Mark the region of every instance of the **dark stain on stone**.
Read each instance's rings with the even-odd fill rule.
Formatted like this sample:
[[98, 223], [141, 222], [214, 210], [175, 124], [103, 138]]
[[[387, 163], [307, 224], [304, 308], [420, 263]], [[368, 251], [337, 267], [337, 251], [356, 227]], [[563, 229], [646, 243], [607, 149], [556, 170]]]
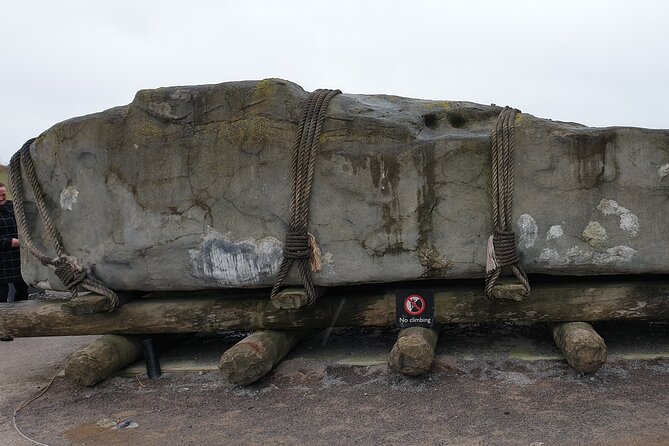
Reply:
[[[387, 235], [388, 241], [388, 245], [390, 250], [396, 250], [398, 247], [403, 248], [402, 234], [402, 229], [399, 214], [399, 201], [397, 197], [393, 197], [393, 200], [382, 204], [382, 216], [383, 224], [382, 226]], [[391, 253], [387, 250], [384, 250], [384, 253]]]
[[603, 132], [592, 133], [581, 132], [565, 136], [568, 145], [567, 153], [576, 169], [576, 175], [579, 185], [579, 189], [590, 189], [599, 187], [604, 184], [614, 182], [619, 174], [619, 164], [617, 158], [617, 139], [615, 130], [607, 130]]
[[94, 167], [97, 161], [97, 156], [93, 153], [85, 151], [86, 152], [81, 152], [77, 157], [78, 162], [85, 167], [89, 169]]
[[398, 158], [398, 153], [395, 151], [389, 151], [369, 157], [369, 163], [371, 179], [374, 187], [379, 188], [384, 195], [390, 195], [397, 192], [400, 179], [400, 164]]
[[[352, 170], [353, 175], [357, 175], [361, 171], [367, 170], [369, 163], [369, 158], [367, 154], [357, 154], [341, 153], [337, 153], [337, 155], [341, 156], [345, 161], [349, 163]], [[344, 172], [348, 172], [348, 168], [345, 164], [341, 167]], [[333, 152], [325, 152], [330, 156], [330, 160], [334, 154]]]
[[378, 189], [381, 176], [381, 166], [378, 158], [370, 158], [370, 172], [372, 183]]
[[433, 226], [432, 213], [438, 202], [435, 190], [435, 166], [434, 143], [420, 145], [414, 152], [415, 157], [414, 162], [418, 171], [419, 176], [424, 181], [417, 192], [417, 213], [419, 238], [418, 239], [418, 247], [428, 245]]
[[370, 173], [373, 185], [380, 189], [381, 194], [385, 196], [385, 201], [382, 205], [382, 216], [383, 226], [388, 238], [388, 248], [383, 251], [382, 255], [389, 254], [395, 254], [405, 250], [402, 238], [402, 225], [400, 211], [400, 203], [398, 194], [399, 190], [400, 172], [399, 150], [394, 150], [390, 149], [383, 153], [369, 158], [370, 162]]
[[452, 265], [435, 247], [431, 242], [431, 238], [434, 228], [433, 212], [439, 201], [436, 193], [435, 154], [435, 146], [433, 142], [419, 146], [414, 152], [414, 161], [420, 177], [423, 179], [423, 183], [417, 193], [417, 221], [418, 231], [417, 250], [420, 262], [424, 270], [421, 278], [436, 278], [442, 276]]

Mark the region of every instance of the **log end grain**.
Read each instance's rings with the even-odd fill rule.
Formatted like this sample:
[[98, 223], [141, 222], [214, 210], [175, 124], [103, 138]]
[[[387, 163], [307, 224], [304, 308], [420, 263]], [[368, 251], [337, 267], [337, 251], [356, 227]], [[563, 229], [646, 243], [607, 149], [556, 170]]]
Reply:
[[411, 327], [401, 331], [396, 342], [393, 347], [389, 356], [389, 364], [390, 368], [400, 373], [408, 375], [417, 376], [427, 373], [431, 368], [434, 358], [434, 353], [439, 334], [438, 329], [434, 329], [419, 327]]
[[565, 356], [569, 364], [579, 373], [592, 373], [599, 369], [605, 362], [607, 357], [607, 348], [604, 341], [589, 323], [582, 322], [569, 322], [565, 323], [554, 324], [552, 328], [555, 341], [558, 346]]
[[248, 385], [260, 379], [270, 371], [274, 364], [271, 356], [263, 345], [253, 342], [247, 342], [245, 343], [239, 343], [232, 347], [222, 355], [218, 365], [224, 379], [228, 382], [239, 385]]

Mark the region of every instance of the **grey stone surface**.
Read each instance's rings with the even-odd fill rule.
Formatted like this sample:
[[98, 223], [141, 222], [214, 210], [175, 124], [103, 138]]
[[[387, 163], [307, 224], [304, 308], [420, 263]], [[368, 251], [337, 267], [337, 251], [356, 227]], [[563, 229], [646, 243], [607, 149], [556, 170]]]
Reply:
[[[39, 136], [30, 149], [54, 219], [61, 232], [66, 250], [80, 259], [99, 278], [115, 290], [177, 290], [270, 286], [279, 267], [288, 214], [291, 150], [302, 103], [308, 94], [299, 86], [281, 79], [141, 90], [131, 104], [59, 123]], [[332, 100], [323, 129], [312, 194], [310, 231], [316, 235], [323, 254], [324, 271], [314, 275], [317, 285], [332, 285], [434, 278], [471, 278], [484, 276], [486, 241], [491, 231], [490, 178], [490, 133], [501, 107], [462, 102], [430, 101], [389, 96], [341, 94]], [[523, 113], [516, 117], [514, 220], [523, 264], [528, 272], [564, 275], [669, 273], [669, 131], [619, 127], [597, 128], [542, 119]], [[28, 282], [52, 289], [61, 288], [56, 278], [25, 251], [22, 270]], [[27, 202], [35, 239], [50, 253], [33, 204]], [[287, 283], [298, 283], [294, 274]]]

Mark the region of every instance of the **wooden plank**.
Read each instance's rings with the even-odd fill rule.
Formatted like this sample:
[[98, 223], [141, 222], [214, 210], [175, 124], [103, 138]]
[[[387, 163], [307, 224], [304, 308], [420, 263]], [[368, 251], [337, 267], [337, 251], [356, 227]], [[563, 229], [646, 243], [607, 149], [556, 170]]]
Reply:
[[569, 364], [579, 373], [591, 373], [596, 371], [605, 363], [607, 356], [607, 348], [604, 341], [589, 323], [583, 322], [563, 322], [549, 325], [550, 330], [557, 345], [565, 356]]
[[[270, 302], [268, 294], [239, 297], [215, 295], [188, 298], [151, 296], [131, 301], [114, 312], [79, 316], [65, 314], [60, 309], [61, 301], [26, 301], [0, 304], [0, 332], [16, 336], [54, 336], [67, 335], [214, 332], [226, 330], [250, 331], [263, 329], [324, 328], [332, 326], [389, 326], [395, 324], [395, 289], [384, 290], [379, 286], [361, 289], [350, 288], [333, 290], [313, 305], [292, 311], [278, 309]], [[626, 282], [585, 282], [574, 284], [538, 283], [533, 286], [532, 294], [526, 302], [514, 303], [490, 303], [483, 294], [483, 286], [447, 286], [432, 287], [435, 291], [435, 321], [442, 323], [465, 323], [499, 321], [525, 322], [621, 320], [626, 319], [649, 320], [669, 320], [669, 281], [630, 281]]]

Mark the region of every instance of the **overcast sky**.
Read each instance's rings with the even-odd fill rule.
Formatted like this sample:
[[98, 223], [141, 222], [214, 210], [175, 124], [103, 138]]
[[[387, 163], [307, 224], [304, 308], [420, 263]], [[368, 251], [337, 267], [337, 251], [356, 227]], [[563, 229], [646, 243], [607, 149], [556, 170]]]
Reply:
[[438, 100], [466, 100], [487, 104], [510, 105], [537, 116], [598, 126], [622, 125], [669, 129], [669, 3], [658, 1], [447, 1], [246, 1], [98, 0], [74, 1], [0, 0], [0, 83], [2, 102], [0, 109], [0, 162], [6, 164], [23, 142], [63, 120], [129, 103], [138, 89], [277, 77], [294, 81], [309, 91], [319, 88], [338, 88], [347, 93], [381, 93]]

